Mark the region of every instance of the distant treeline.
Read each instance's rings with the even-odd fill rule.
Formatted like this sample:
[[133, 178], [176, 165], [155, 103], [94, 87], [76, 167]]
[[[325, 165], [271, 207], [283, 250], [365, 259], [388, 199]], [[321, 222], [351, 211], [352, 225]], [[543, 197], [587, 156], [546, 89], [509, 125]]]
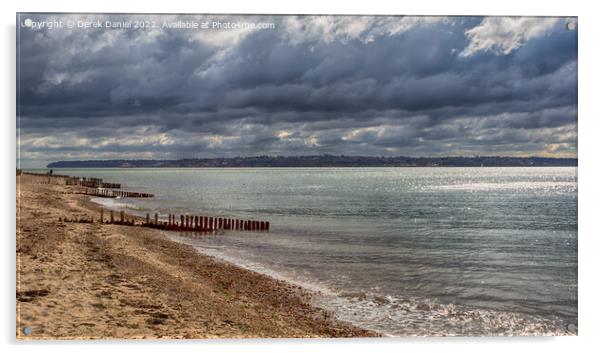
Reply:
[[196, 167], [213, 168], [276, 167], [414, 167], [418, 166], [441, 167], [465, 167], [544, 166], [577, 166], [577, 158], [514, 157], [489, 156], [461, 157], [389, 157], [315, 155], [313, 156], [268, 156], [194, 159], [164, 160], [94, 160], [72, 161], [60, 161], [48, 164], [47, 168], [175, 168], [189, 168]]

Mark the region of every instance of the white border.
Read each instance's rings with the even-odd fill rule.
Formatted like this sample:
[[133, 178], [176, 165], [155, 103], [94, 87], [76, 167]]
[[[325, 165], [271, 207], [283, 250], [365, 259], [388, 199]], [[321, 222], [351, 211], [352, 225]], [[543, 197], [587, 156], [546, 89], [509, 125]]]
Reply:
[[[483, 352], [497, 352], [537, 350], [556, 352], [591, 350], [600, 344], [597, 339], [600, 314], [600, 269], [601, 232], [597, 221], [602, 211], [598, 204], [602, 200], [600, 167], [602, 148], [600, 141], [602, 115], [599, 104], [601, 92], [599, 87], [601, 55], [598, 35], [602, 33], [602, 13], [593, 1], [538, 1], [512, 0], [493, 1], [463, 0], [423, 0], [397, 3], [381, 0], [369, 0], [361, 2], [312, 0], [295, 1], [277, 0], [244, 0], [192, 1], [137, 2], [120, 0], [105, 0], [94, 2], [71, 0], [12, 0], [1, 2], [2, 30], [2, 83], [0, 97], [4, 113], [2, 120], [2, 149], [5, 166], [2, 173], [2, 222], [4, 226], [2, 263], [3, 271], [1, 332], [4, 346], [10, 350], [77, 352], [83, 348], [93, 352], [105, 352], [109, 349], [122, 349], [141, 348], [148, 352], [162, 352], [176, 348], [186, 351], [206, 350], [219, 351], [243, 350], [247, 352], [293, 352], [313, 350], [343, 352], [362, 352], [367, 350], [421, 352]], [[16, 11], [27, 12], [84, 12], [225, 13], [324, 14], [390, 14], [413, 15], [520, 15], [579, 16], [579, 282], [579, 337], [547, 338], [422, 338], [369, 340], [359, 339], [301, 340], [230, 340], [127, 342], [119, 341], [94, 342], [83, 347], [77, 342], [48, 342], [24, 343], [15, 341], [15, 240], [15, 15]]]

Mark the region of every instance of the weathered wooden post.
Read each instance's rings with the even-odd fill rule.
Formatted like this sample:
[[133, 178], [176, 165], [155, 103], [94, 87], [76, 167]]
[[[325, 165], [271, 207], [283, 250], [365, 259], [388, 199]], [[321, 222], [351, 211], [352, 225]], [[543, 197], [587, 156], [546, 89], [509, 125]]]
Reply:
[[199, 228], [199, 218], [196, 214], [194, 217], [194, 228], [197, 229]]
[[158, 220], [158, 213], [155, 213], [154, 221], [155, 225], [159, 226], [158, 225], [159, 223]]
[[120, 220], [123, 224], [125, 216], [124, 211], [120, 211]]
[[149, 225], [150, 223], [150, 217], [149, 213], [146, 213], [146, 225]]
[[100, 223], [104, 223], [104, 219], [103, 215], [104, 211], [101, 207], [100, 214]]
[[270, 222], [268, 221], [266, 221], [266, 231], [269, 231], [270, 226]]
[[113, 210], [110, 210], [110, 223], [114, 223], [114, 215]]
[[185, 219], [184, 215], [180, 215], [180, 228], [181, 230], [184, 226], [184, 217]]

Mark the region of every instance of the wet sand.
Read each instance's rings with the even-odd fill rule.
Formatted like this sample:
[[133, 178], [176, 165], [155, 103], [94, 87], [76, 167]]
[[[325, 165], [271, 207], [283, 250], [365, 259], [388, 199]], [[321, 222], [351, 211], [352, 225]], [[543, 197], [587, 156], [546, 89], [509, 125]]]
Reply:
[[[17, 310], [16, 334], [18, 339], [110, 339], [133, 338], [251, 338], [284, 337], [350, 337], [373, 336], [377, 334], [335, 320], [329, 312], [310, 306], [311, 293], [293, 285], [200, 254], [190, 246], [173, 242], [159, 231], [146, 228], [94, 223], [63, 223], [58, 217], [99, 217], [99, 207], [86, 196], [73, 193], [79, 187], [47, 184], [48, 178], [25, 175], [17, 176]], [[26, 327], [31, 329], [29, 336], [23, 333]]]

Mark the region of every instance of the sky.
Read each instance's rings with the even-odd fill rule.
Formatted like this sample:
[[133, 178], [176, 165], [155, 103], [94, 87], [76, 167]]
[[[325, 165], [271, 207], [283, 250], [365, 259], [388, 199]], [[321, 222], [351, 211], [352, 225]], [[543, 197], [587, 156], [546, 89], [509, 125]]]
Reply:
[[[45, 166], [49, 162], [64, 160], [118, 159], [167, 159], [275, 155], [456, 156], [479, 155], [577, 157], [577, 30], [568, 30], [568, 22], [576, 24], [576, 18], [347, 16], [285, 16], [22, 14], [17, 20], [17, 165], [25, 168]], [[145, 28], [122, 28], [142, 23]]]

